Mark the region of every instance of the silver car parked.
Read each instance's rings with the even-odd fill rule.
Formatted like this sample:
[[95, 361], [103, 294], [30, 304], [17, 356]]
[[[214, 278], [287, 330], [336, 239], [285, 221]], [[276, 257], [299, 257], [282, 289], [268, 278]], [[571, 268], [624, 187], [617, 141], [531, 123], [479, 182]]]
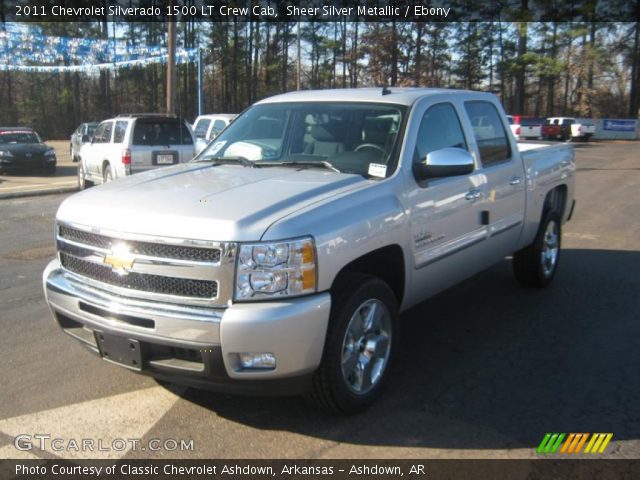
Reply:
[[78, 178], [79, 187], [83, 189], [94, 184], [99, 184], [136, 173], [156, 168], [190, 161], [195, 155], [195, 143], [192, 130], [185, 121], [172, 115], [158, 114], [127, 114], [103, 121], [97, 128], [90, 143], [85, 144], [81, 147], [79, 155]]
[[70, 141], [70, 157], [73, 162], [77, 162], [79, 157], [79, 151], [83, 144], [90, 143], [96, 129], [99, 124], [96, 122], [90, 122], [86, 123], [83, 123], [72, 133]]

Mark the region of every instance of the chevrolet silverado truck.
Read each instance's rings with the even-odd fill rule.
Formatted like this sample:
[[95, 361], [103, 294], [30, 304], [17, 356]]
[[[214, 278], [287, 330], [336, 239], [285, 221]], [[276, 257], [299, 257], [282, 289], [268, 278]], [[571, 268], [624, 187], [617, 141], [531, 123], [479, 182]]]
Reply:
[[381, 392], [398, 344], [399, 313], [513, 254], [514, 277], [527, 287], [544, 287], [552, 281], [559, 264], [562, 226], [573, 210], [575, 168], [572, 145], [517, 144], [500, 103], [492, 94], [454, 90], [383, 88], [293, 92], [262, 100], [244, 112], [191, 162], [120, 179], [66, 198], [57, 212], [55, 228], [57, 256], [45, 269], [42, 282], [49, 307], [60, 328], [102, 359], [167, 382], [233, 393], [256, 394], [305, 394], [314, 403], [331, 411], [352, 412], [367, 408]]

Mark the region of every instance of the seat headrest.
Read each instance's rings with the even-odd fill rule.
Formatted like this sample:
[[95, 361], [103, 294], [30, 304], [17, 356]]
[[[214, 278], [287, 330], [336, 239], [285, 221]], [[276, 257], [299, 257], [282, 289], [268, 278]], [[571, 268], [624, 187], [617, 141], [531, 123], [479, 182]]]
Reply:
[[310, 133], [314, 140], [318, 141], [327, 142], [341, 142], [342, 140], [343, 133], [337, 125], [333, 124], [326, 124], [322, 125], [315, 125], [311, 127]]

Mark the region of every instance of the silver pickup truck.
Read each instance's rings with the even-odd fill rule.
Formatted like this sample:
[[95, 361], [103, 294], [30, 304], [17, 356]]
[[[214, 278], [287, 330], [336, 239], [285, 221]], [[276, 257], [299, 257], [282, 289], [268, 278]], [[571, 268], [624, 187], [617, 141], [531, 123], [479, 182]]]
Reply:
[[399, 313], [512, 254], [515, 276], [524, 286], [543, 287], [551, 282], [558, 266], [562, 224], [570, 218], [573, 208], [575, 166], [572, 145], [517, 144], [499, 102], [492, 94], [452, 90], [384, 88], [294, 92], [262, 100], [243, 113], [192, 162], [134, 175], [69, 197], [58, 210], [55, 229], [58, 255], [44, 270], [43, 281], [47, 301], [60, 328], [103, 359], [165, 381], [235, 393], [305, 393], [317, 406], [349, 413], [365, 408], [379, 395], [397, 345]]

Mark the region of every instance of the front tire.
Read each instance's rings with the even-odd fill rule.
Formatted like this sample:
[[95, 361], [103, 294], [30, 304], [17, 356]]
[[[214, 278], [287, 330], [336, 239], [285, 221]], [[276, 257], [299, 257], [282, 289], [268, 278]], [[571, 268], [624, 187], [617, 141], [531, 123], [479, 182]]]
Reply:
[[343, 413], [354, 413], [368, 408], [380, 394], [393, 356], [394, 346], [397, 340], [398, 307], [395, 295], [388, 285], [377, 277], [359, 274], [348, 274], [336, 283], [331, 310], [331, 315], [321, 365], [314, 374], [312, 388], [307, 397], [315, 405], [325, 410]]
[[560, 255], [561, 241], [561, 223], [559, 214], [553, 210], [547, 210], [544, 214], [537, 234], [533, 243], [527, 247], [515, 253], [513, 259], [513, 267], [516, 278], [523, 286], [542, 288], [550, 284], [555, 275]]
[[86, 173], [82, 161], [80, 161], [79, 160], [77, 173], [78, 177], [78, 186], [80, 190], [83, 190], [89, 187], [93, 186], [93, 182], [87, 180], [86, 177]]

